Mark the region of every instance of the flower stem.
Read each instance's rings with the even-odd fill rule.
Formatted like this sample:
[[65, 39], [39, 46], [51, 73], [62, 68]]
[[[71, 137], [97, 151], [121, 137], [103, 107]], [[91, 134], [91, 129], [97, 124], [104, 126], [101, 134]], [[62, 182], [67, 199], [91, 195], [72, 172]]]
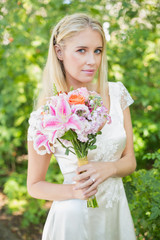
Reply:
[[74, 151], [73, 153], [73, 151], [68, 148], [70, 147], [66, 147], [60, 140], [60, 139], [57, 138], [57, 139], [64, 148], [69, 150], [69, 151], [75, 155], [76, 155]]
[[[97, 208], [98, 206], [98, 205], [95, 195], [91, 197], [87, 200], [87, 207]], [[81, 166], [89, 163], [88, 160], [87, 156], [85, 156], [81, 158], [78, 158], [78, 166]]]

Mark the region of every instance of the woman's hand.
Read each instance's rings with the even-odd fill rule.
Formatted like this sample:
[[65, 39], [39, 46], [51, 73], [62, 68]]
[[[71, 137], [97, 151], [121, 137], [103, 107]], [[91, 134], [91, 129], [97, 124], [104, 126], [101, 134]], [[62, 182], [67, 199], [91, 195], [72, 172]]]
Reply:
[[77, 182], [74, 189], [77, 191], [81, 191], [84, 196], [87, 196], [87, 198], [93, 195], [97, 192], [97, 189], [98, 185], [110, 177], [114, 176], [115, 172], [115, 168], [113, 163], [111, 162], [94, 162], [78, 167], [77, 172], [77, 176], [72, 179]]
[[[92, 187], [91, 189], [91, 186], [93, 182], [92, 181], [90, 185], [88, 185], [88, 187], [79, 188], [79, 183], [80, 183], [78, 180], [77, 183], [74, 185], [73, 190], [73, 198], [77, 199], [86, 200], [90, 197], [96, 194], [98, 190], [97, 191], [97, 187]], [[83, 182], [85, 181], [81, 181], [81, 184]]]

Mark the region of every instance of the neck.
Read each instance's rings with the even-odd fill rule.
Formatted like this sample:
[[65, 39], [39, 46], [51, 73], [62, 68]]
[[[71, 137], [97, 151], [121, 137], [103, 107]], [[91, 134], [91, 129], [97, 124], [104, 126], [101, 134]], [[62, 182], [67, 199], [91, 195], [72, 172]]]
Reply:
[[70, 89], [72, 86], [74, 90], [78, 88], [85, 87], [89, 90], [92, 91], [96, 91], [96, 84], [95, 84], [91, 82], [87, 83], [82, 83], [78, 81], [77, 82], [73, 81], [67, 81], [67, 87], [69, 92], [70, 90]]

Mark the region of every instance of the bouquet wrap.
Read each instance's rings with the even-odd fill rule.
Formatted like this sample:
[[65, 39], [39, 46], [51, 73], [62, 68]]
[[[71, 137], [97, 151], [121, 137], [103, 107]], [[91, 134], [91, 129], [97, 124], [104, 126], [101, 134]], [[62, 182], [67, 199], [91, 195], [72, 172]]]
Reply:
[[[98, 207], [98, 204], [95, 196], [91, 196], [93, 197], [88, 198], [87, 203], [87, 207], [91, 207], [94, 208]], [[82, 158], [79, 158], [78, 161], [78, 166], [80, 167], [81, 166], [89, 163], [88, 160], [87, 156], [86, 156]]]
[[87, 156], [86, 156], [82, 158], [78, 158], [78, 166], [80, 167], [81, 166], [89, 163], [88, 160]]

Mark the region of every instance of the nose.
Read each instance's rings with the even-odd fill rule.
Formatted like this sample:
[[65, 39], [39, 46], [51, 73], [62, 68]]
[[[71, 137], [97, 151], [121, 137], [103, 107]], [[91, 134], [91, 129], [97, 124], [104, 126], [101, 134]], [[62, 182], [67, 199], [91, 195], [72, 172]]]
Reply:
[[95, 58], [95, 57], [94, 53], [88, 53], [86, 63], [89, 65], [94, 65], [96, 63]]

